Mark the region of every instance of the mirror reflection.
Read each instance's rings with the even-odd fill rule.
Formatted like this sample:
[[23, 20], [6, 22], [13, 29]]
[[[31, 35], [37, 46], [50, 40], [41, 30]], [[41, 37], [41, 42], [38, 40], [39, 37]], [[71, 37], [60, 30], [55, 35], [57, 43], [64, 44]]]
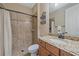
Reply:
[[[53, 34], [58, 34], [65, 33], [63, 34], [67, 33], [65, 34], [70, 35], [78, 36], [79, 34], [79, 25], [78, 27], [79, 23], [79, 15], [78, 17], [79, 13], [79, 4], [75, 3], [50, 3], [49, 6], [49, 25], [50, 29], [49, 27], [49, 32]], [[75, 22], [75, 20], [76, 20], [76, 21]]]

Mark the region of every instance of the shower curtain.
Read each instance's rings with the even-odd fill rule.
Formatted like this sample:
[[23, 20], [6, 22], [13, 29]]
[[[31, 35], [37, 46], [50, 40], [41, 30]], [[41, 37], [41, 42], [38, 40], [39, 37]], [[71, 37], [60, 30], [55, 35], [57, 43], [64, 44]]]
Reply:
[[3, 26], [4, 28], [3, 23], [3, 18], [4, 20], [3, 15], [3, 9], [0, 9], [0, 56], [1, 56], [5, 55], [2, 53], [4, 53], [3, 49], [4, 49], [3, 45], [5, 45], [3, 43], [4, 39], [4, 35], [3, 32], [4, 34], [3, 28], [4, 30]]
[[10, 21], [10, 15], [9, 11], [3, 10], [4, 16], [4, 53], [5, 51], [4, 55], [7, 56], [11, 56], [12, 52], [12, 34], [11, 31], [12, 33], [11, 28], [11, 21], [10, 23], [11, 19]]

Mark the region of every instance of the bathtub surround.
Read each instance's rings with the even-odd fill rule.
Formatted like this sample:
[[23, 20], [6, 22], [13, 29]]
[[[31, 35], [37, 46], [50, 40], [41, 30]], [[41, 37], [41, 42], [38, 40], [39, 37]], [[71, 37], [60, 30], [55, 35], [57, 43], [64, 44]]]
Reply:
[[[3, 9], [0, 9], [0, 21], [1, 21], [0, 25], [1, 23], [0, 28], [0, 35], [1, 33], [0, 37], [1, 35], [0, 43], [1, 41], [0, 46], [0, 55], [12, 56], [12, 55], [16, 56], [19, 55], [17, 56], [23, 55], [27, 53], [28, 53], [28, 49], [27, 51], [28, 47], [32, 44], [32, 17], [27, 15], [22, 14], [14, 12], [11, 12], [10, 10], [10, 14], [9, 16], [9, 11], [5, 11], [7, 10], [3, 11]], [[32, 15], [32, 10], [26, 7], [23, 7], [19, 5], [15, 4], [3, 4], [5, 8], [17, 11], [21, 12], [25, 13], [24, 12]], [[10, 35], [11, 37], [11, 30], [12, 28], [12, 41], [8, 39], [10, 38], [11, 39]], [[10, 22], [11, 23], [11, 29], [10, 27]], [[10, 21], [5, 21], [8, 19]], [[6, 30], [3, 30], [4, 29]]]
[[18, 13], [13, 12], [9, 13], [11, 14], [11, 19], [12, 31], [12, 35], [13, 39], [12, 40], [12, 55], [15, 55], [13, 56], [18, 55], [23, 55], [27, 53], [28, 53], [28, 48], [32, 43], [32, 34], [31, 29], [32, 31], [32, 27], [31, 23], [32, 25], [31, 21], [31, 19], [32, 21], [31, 16], [26, 15]]

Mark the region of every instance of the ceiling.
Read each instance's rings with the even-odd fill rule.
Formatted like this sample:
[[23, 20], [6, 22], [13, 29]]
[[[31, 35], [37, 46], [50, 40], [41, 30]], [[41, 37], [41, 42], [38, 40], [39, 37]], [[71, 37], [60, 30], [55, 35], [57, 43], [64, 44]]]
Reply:
[[[57, 10], [61, 8], [65, 8], [64, 9], [74, 5], [75, 4], [77, 3], [49, 3], [49, 13], [55, 12]], [[19, 4], [27, 7], [31, 9], [32, 9], [35, 4], [36, 3], [21, 3]]]
[[60, 8], [63, 7], [64, 7], [69, 3], [50, 3], [49, 6], [50, 10], [49, 8], [50, 12], [51, 12], [55, 11]]
[[22, 5], [32, 9], [35, 4], [36, 3], [20, 3], [20, 5]]
[[[60, 9], [61, 8], [65, 9], [77, 4], [78, 3], [50, 3], [49, 6], [49, 13], [55, 12], [55, 11]], [[56, 5], [55, 6], [55, 4], [56, 4]]]

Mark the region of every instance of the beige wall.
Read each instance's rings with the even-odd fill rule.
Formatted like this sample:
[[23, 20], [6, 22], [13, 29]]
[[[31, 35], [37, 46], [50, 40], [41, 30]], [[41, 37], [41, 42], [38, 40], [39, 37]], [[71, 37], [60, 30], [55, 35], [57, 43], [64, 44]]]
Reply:
[[65, 15], [64, 17], [65, 13], [63, 9], [60, 9], [56, 11], [51, 14], [50, 15], [51, 20], [53, 17], [55, 21], [55, 25], [57, 26], [58, 25], [63, 26], [65, 22], [64, 23], [65, 19], [65, 17], [64, 19]]
[[[40, 3], [42, 4], [38, 4], [38, 35], [47, 35], [49, 32], [49, 4], [47, 3]], [[44, 12], [46, 12], [46, 24], [41, 24], [40, 21], [42, 19], [40, 19], [42, 12], [46, 11]]]
[[37, 4], [35, 4], [32, 9], [32, 14], [37, 16]]
[[32, 9], [29, 8], [25, 6], [23, 6], [18, 3], [4, 3], [3, 5], [5, 8], [13, 10], [22, 12], [30, 14], [32, 14]]
[[62, 10], [58, 10], [55, 14], [55, 26], [61, 26], [63, 28], [61, 29], [63, 33], [65, 30], [65, 14], [64, 10], [60, 9]]
[[[55, 22], [55, 26], [62, 26], [62, 30], [64, 33], [65, 29], [64, 27], [65, 25], [65, 10], [62, 8], [50, 14], [50, 18], [53, 19], [54, 17]], [[57, 27], [53, 27], [55, 28], [54, 32], [56, 35], [57, 31]]]
[[57, 26], [61, 26], [65, 25], [64, 22], [65, 24], [64, 19], [65, 21], [64, 16], [65, 18], [64, 14], [65, 16], [64, 10], [60, 10], [56, 12], [55, 15], [55, 25]]

